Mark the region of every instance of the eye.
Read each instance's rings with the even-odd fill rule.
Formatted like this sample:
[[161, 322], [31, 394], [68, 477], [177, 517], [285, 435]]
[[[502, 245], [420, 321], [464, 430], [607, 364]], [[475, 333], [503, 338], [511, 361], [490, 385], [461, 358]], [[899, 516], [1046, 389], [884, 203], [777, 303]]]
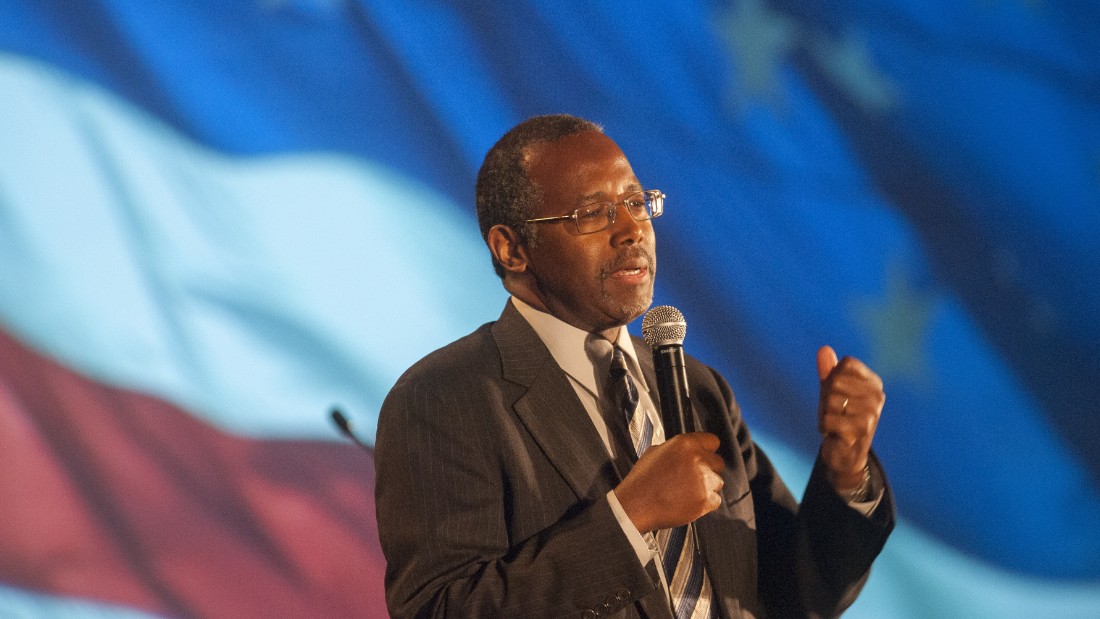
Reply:
[[648, 211], [646, 196], [643, 192], [639, 192], [626, 197], [623, 202], [628, 211], [635, 215], [639, 215]]
[[600, 203], [589, 205], [576, 210], [576, 214], [577, 222], [590, 221], [598, 220], [602, 217], [606, 217], [608, 207], [606, 203]]

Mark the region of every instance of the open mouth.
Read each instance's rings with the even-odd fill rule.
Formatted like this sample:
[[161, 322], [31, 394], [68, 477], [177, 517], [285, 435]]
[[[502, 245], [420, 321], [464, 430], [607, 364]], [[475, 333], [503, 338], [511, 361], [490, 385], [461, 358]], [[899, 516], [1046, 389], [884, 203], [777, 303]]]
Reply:
[[612, 277], [619, 279], [632, 280], [645, 278], [648, 274], [648, 268], [643, 265], [641, 266], [627, 266], [619, 269], [612, 272]]
[[651, 261], [645, 252], [633, 251], [620, 256], [604, 272], [606, 277], [631, 284], [644, 283], [651, 277], [652, 271], [650, 267]]

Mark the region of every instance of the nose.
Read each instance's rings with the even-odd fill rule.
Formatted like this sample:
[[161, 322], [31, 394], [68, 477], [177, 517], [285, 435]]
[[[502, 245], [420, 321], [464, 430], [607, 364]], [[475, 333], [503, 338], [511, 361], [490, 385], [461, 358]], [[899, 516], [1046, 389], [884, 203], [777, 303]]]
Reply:
[[629, 245], [639, 243], [644, 239], [647, 229], [651, 227], [650, 220], [637, 221], [632, 217], [625, 204], [619, 202], [615, 207], [615, 220], [611, 227], [611, 245], [618, 245], [622, 244]]

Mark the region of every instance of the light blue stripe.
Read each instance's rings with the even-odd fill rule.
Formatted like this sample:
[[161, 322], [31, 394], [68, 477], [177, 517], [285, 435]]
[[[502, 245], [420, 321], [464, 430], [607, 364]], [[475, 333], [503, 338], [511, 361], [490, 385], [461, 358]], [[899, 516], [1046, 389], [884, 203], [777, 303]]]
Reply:
[[161, 616], [129, 608], [101, 603], [82, 599], [40, 594], [16, 588], [0, 585], [0, 617], [7, 619], [155, 619]]
[[226, 430], [250, 436], [336, 437], [326, 415], [333, 404], [342, 405], [370, 441], [381, 400], [401, 371], [432, 349], [471, 330], [501, 308], [505, 295], [492, 271], [474, 219], [432, 191], [369, 163], [320, 153], [251, 159], [227, 157], [196, 145], [114, 97], [37, 64], [0, 55], [0, 114], [0, 222], [0, 321], [21, 338], [82, 373], [114, 385], [146, 391], [172, 401]]

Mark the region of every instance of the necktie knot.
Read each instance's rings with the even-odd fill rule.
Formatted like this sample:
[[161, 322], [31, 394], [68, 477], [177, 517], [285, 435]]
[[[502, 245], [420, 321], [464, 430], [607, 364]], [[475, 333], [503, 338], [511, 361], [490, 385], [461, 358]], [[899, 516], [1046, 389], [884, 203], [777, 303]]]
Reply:
[[611, 362], [609, 370], [613, 378], [621, 378], [628, 372], [625, 359], [625, 355], [621, 348], [614, 346], [613, 349]]

